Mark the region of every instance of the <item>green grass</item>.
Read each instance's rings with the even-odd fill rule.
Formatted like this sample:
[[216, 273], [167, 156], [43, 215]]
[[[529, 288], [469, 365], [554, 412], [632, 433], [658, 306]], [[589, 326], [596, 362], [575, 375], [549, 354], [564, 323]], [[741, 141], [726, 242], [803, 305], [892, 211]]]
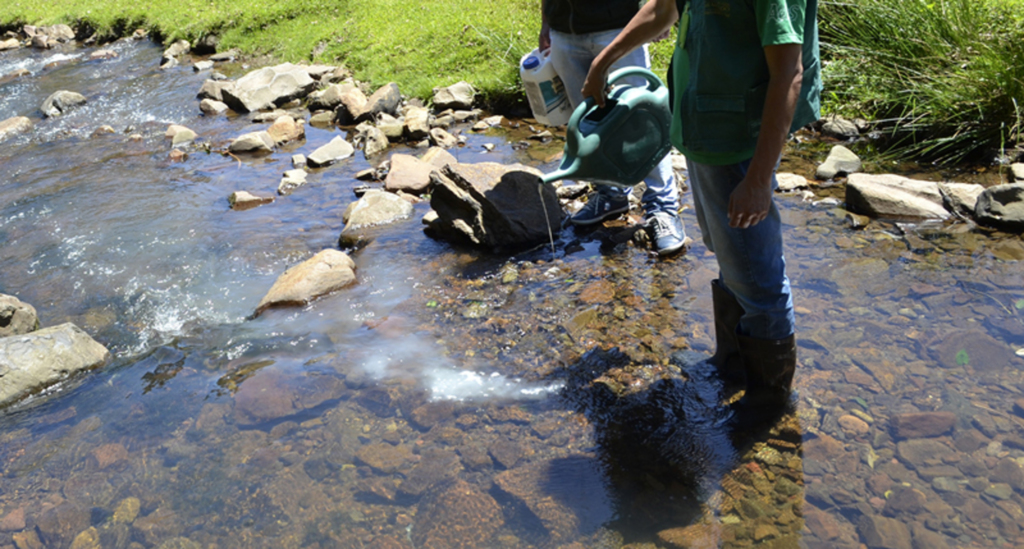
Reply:
[[0, 4], [0, 27], [15, 28], [25, 23], [40, 24], [68, 23], [75, 27], [88, 26], [105, 38], [115, 38], [143, 26], [167, 42], [177, 39], [193, 40], [211, 32], [221, 37], [220, 49], [236, 47], [251, 55], [269, 55], [279, 60], [343, 63], [360, 79], [376, 85], [397, 81], [405, 94], [428, 99], [433, 87], [465, 80], [473, 83], [491, 101], [518, 100], [521, 96], [517, 67], [518, 58], [535, 47], [540, 24], [539, 0], [505, 0], [498, 2], [455, 0], [434, 3], [423, 0], [159, 0], [140, 2], [132, 0], [7, 0]]
[[1019, 0], [852, 0], [822, 3], [820, 16], [828, 109], [832, 111], [880, 120], [888, 131], [891, 153], [949, 164], [1011, 150], [1024, 142], [1024, 22], [1021, 15], [1024, 4]]

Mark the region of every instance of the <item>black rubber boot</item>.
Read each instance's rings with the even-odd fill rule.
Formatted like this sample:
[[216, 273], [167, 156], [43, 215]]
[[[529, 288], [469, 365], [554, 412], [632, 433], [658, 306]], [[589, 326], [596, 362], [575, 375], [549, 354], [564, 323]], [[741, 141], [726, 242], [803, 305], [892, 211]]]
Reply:
[[734, 296], [724, 288], [717, 279], [711, 282], [712, 289], [713, 307], [715, 323], [716, 350], [709, 362], [715, 366], [720, 376], [727, 386], [744, 386], [746, 379], [740, 353], [737, 329], [744, 310]]
[[744, 396], [731, 406], [735, 412], [734, 421], [737, 430], [752, 429], [769, 425], [791, 409], [791, 389], [796, 367], [796, 350], [795, 335], [779, 340], [767, 340], [738, 335], [739, 352], [746, 375], [746, 391]]

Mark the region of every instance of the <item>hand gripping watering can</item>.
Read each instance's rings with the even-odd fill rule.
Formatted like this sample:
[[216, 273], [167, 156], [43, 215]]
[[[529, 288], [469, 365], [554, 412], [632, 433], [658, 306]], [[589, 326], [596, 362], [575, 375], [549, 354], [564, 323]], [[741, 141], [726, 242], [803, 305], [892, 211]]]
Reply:
[[607, 98], [605, 107], [599, 108], [590, 96], [574, 110], [567, 126], [563, 160], [557, 170], [543, 177], [543, 182], [548, 183], [567, 178], [581, 179], [619, 187], [629, 187], [641, 182], [671, 150], [670, 135], [671, 118], [668, 89], [656, 75], [641, 67], [628, 67], [616, 71], [609, 76], [609, 85], [627, 77], [640, 76], [647, 80], [647, 87], [621, 86], [615, 87]]

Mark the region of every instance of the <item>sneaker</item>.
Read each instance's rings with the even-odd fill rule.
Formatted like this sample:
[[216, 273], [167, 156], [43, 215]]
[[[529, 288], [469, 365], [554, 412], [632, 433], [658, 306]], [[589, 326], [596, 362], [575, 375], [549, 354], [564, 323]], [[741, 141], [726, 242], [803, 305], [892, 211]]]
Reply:
[[690, 239], [686, 236], [680, 217], [670, 212], [659, 211], [648, 215], [646, 222], [652, 238], [654, 250], [661, 256], [667, 256], [678, 252], [688, 246]]
[[607, 196], [599, 192], [593, 193], [588, 201], [570, 220], [575, 225], [585, 226], [596, 224], [615, 217], [629, 210], [629, 197], [626, 195], [613, 195]]

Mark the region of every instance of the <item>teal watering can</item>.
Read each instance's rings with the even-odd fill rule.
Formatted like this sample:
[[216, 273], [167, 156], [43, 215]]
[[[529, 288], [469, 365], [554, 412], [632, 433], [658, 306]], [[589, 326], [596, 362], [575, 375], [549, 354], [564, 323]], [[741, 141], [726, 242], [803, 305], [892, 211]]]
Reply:
[[608, 79], [609, 85], [628, 77], [639, 76], [647, 80], [647, 87], [621, 86], [615, 87], [607, 98], [605, 108], [598, 107], [591, 96], [574, 110], [567, 126], [563, 160], [557, 170], [543, 177], [545, 184], [568, 178], [581, 179], [618, 187], [629, 187], [641, 182], [671, 150], [670, 136], [671, 116], [669, 105], [669, 90], [654, 73], [639, 67], [628, 67], [613, 72]]

